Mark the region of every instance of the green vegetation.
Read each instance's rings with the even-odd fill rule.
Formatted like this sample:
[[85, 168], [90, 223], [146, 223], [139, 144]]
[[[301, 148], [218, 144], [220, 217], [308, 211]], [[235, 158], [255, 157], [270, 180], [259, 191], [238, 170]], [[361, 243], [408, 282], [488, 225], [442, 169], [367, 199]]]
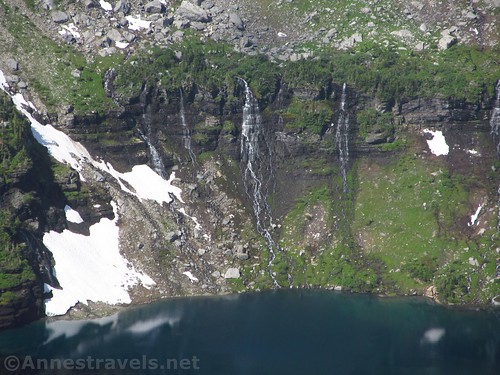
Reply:
[[[21, 174], [32, 166], [32, 160], [26, 148], [26, 139], [32, 136], [27, 122], [16, 110], [9, 97], [0, 91], [0, 189], [3, 190], [16, 178], [17, 174]], [[2, 206], [0, 213], [0, 304], [8, 303], [17, 298], [15, 294], [7, 291], [23, 283], [34, 280], [35, 276], [24, 255], [25, 247], [16, 240], [21, 224], [19, 218]], [[28, 204], [34, 199], [33, 194], [27, 194], [22, 197], [23, 203]]]
[[[16, 39], [13, 43], [5, 46], [11, 54], [28, 56], [33, 64], [25, 63], [22, 70], [27, 76], [28, 82], [35, 90], [46, 106], [51, 109], [59, 105], [72, 105], [76, 113], [85, 113], [94, 111], [102, 113], [114, 106], [112, 100], [105, 95], [103, 81], [103, 77], [107, 69], [118, 64], [124, 58], [121, 54], [105, 57], [97, 57], [93, 62], [87, 62], [84, 57], [70, 46], [51, 40], [38, 30], [34, 24], [16, 8], [12, 8], [0, 0], [0, 6], [4, 12], [2, 20], [10, 33]], [[30, 8], [31, 0], [27, 2]]]
[[267, 60], [266, 56], [247, 56], [234, 52], [233, 48], [225, 44], [211, 41], [203, 43], [195, 37], [186, 36], [184, 41], [167, 49], [153, 47], [138, 54], [117, 68], [117, 78], [115, 82], [118, 91], [125, 96], [137, 96], [141, 91], [145, 83], [151, 86], [158, 82], [170, 92], [177, 92], [181, 88], [185, 88], [195, 84], [206, 89], [211, 92], [214, 98], [222, 94], [226, 95], [226, 100], [230, 101], [238, 84], [237, 77], [247, 80], [257, 98], [268, 102], [275, 93], [276, 82], [278, 77], [278, 67]]
[[323, 134], [326, 129], [331, 123], [333, 113], [330, 104], [326, 101], [316, 101], [312, 100], [308, 101], [300, 100], [294, 98], [283, 115], [284, 123], [285, 121], [285, 129], [300, 132], [304, 130], [317, 134]]
[[[375, 161], [365, 160], [360, 163], [359, 183], [357, 191], [354, 221], [352, 227], [355, 238], [364, 253], [379, 265], [377, 270], [381, 279], [382, 290], [408, 293], [412, 290], [422, 291], [433, 283], [438, 289], [440, 301], [454, 303], [478, 301], [485, 302], [493, 296], [482, 292], [478, 281], [493, 277], [495, 273], [492, 266], [487, 270], [480, 267], [484, 259], [486, 263], [495, 262], [495, 253], [491, 248], [493, 243], [491, 237], [486, 234], [480, 237], [480, 245], [470, 239], [463, 227], [470, 214], [470, 191], [475, 182], [470, 177], [447, 173], [444, 163], [418, 157], [410, 149], [397, 159], [387, 165], [379, 164]], [[480, 261], [479, 267], [474, 266], [470, 258]], [[471, 282], [475, 273], [476, 283]], [[494, 293], [493, 289], [488, 293]]]
[[14, 174], [18, 171], [29, 167], [30, 161], [24, 145], [24, 141], [26, 137], [30, 132], [29, 126], [25, 118], [19, 114], [8, 96], [0, 92], [0, 178], [3, 183], [8, 182], [12, 174]]
[[392, 135], [394, 131], [393, 121], [393, 117], [391, 113], [382, 113], [372, 108], [367, 109], [363, 110], [356, 113], [359, 130], [359, 135], [366, 136], [370, 132], [381, 132], [388, 136]]
[[500, 51], [497, 47], [490, 50], [482, 50], [477, 47], [457, 45], [443, 52], [434, 51], [414, 52], [373, 46], [354, 54], [340, 52], [332, 50], [323, 50], [315, 61], [307, 60], [288, 63], [284, 69], [284, 79], [293, 86], [304, 86], [324, 87], [329, 80], [339, 83], [345, 82], [361, 91], [391, 103], [398, 102], [405, 98], [415, 98], [447, 97], [476, 102], [487, 89], [491, 95], [493, 88], [493, 84], [498, 78], [497, 62], [500, 57]]

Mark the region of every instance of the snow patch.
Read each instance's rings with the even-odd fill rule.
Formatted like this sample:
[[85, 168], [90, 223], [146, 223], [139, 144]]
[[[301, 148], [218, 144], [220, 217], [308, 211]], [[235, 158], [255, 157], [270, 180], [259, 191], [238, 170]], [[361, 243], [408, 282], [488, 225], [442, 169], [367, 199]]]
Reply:
[[65, 214], [67, 221], [74, 223], [79, 224], [84, 222], [79, 213], [75, 210], [73, 210], [70, 206], [66, 205], [64, 208]]
[[103, 10], [104, 9], [106, 11], [112, 11], [112, 5], [108, 2], [104, 0], [99, 0], [99, 2]]
[[423, 129], [423, 133], [429, 133], [434, 137], [430, 140], [426, 140], [429, 148], [432, 153], [437, 156], [444, 155], [448, 155], [449, 151], [449, 147], [441, 130], [436, 130], [438, 131], [433, 131], [429, 129]]
[[149, 29], [150, 27], [151, 21], [142, 20], [139, 18], [135, 18], [131, 16], [126, 16], [126, 18], [129, 23], [128, 28], [135, 31], [139, 31], [142, 29]]
[[195, 228], [199, 230], [203, 229], [202, 228], [198, 221], [196, 217], [191, 216], [187, 214], [184, 208], [181, 208], [177, 210], [184, 215], [192, 220], [195, 224]]
[[38, 142], [47, 148], [50, 154], [58, 161], [62, 163], [68, 164], [77, 171], [81, 171], [81, 161], [85, 159], [91, 161], [92, 159], [89, 153], [81, 144], [70, 139], [67, 135], [50, 125], [43, 125], [34, 118], [31, 113], [26, 110], [26, 107], [31, 107], [21, 94], [17, 93], [11, 97], [17, 109], [27, 117], [31, 124], [31, 128], [33, 135]]
[[55, 273], [62, 289], [52, 289], [53, 297], [45, 301], [46, 315], [63, 315], [78, 302], [85, 303], [89, 301], [100, 302], [111, 304], [130, 303], [131, 299], [128, 290], [139, 283], [149, 288], [156, 283], [149, 276], [135, 270], [133, 266], [120, 254], [119, 245], [119, 229], [116, 224], [118, 217], [116, 204], [112, 202], [115, 215], [115, 219], [111, 220], [104, 218], [98, 223], [91, 226], [89, 236], [74, 233], [68, 230], [59, 233], [52, 231], [44, 235], [43, 242], [51, 252], [55, 260]]
[[479, 156], [480, 156], [479, 152], [476, 150], [470, 149], [472, 150], [466, 150], [466, 152], [472, 155]]
[[199, 279], [194, 276], [190, 271], [187, 271], [183, 272], [183, 275], [186, 275], [191, 281], [192, 282], [199, 282]]
[[[176, 187], [171, 184], [175, 177], [175, 172], [172, 172], [169, 180], [165, 180], [155, 172], [148, 165], [137, 165], [133, 167], [131, 172], [121, 173], [115, 170], [110, 163], [100, 162], [99, 167], [113, 176], [121, 186], [122, 190], [136, 196], [140, 199], [149, 199], [157, 201], [160, 204], [164, 203], [169, 203], [173, 200], [171, 194], [182, 203], [184, 203], [181, 196], [182, 190]], [[130, 190], [123, 182], [129, 183], [133, 190]]]
[[443, 328], [431, 328], [425, 332], [421, 341], [423, 343], [431, 344], [435, 344], [439, 342], [445, 334], [445, 329]]
[[[175, 178], [175, 173], [172, 173], [169, 180], [165, 180], [155, 172], [148, 165], [138, 165], [133, 167], [131, 172], [121, 173], [115, 170], [112, 165], [103, 161], [98, 162], [94, 160], [84, 146], [79, 143], [72, 140], [69, 136], [50, 125], [43, 125], [35, 119], [32, 115], [26, 108], [33, 107], [32, 103], [28, 103], [21, 94], [14, 94], [12, 99], [17, 109], [26, 116], [31, 123], [31, 129], [34, 136], [37, 141], [48, 149], [49, 153], [58, 161], [65, 164], [69, 164], [73, 168], [81, 173], [83, 163], [89, 163], [104, 172], [111, 174], [121, 186], [122, 190], [136, 196], [140, 199], [149, 199], [154, 200], [161, 204], [164, 202], [170, 203], [174, 197], [184, 204], [181, 196], [182, 190], [172, 185], [172, 183]], [[4, 89], [8, 86], [2, 72], [0, 70], [0, 83]], [[133, 191], [124, 185], [124, 180], [132, 187]], [[81, 180], [85, 181], [84, 177], [80, 174]]]
[[71, 34], [73, 37], [77, 39], [81, 37], [80, 32], [79, 34], [78, 29], [74, 23], [69, 23], [71, 24], [61, 26], [62, 28], [63, 29], [59, 31], [59, 34], [62, 35]]
[[2, 71], [0, 69], [0, 88], [5, 91], [9, 88], [9, 86], [4, 75]]
[[116, 47], [122, 49], [123, 49], [129, 46], [129, 43], [123, 42], [115, 42]]
[[478, 260], [472, 257], [469, 257], [468, 261], [471, 266], [473, 266], [478, 267], [479, 265], [478, 261], [476, 261]]
[[470, 221], [470, 223], [468, 223], [468, 226], [472, 226], [475, 225], [475, 224], [482, 209], [482, 205], [479, 205], [475, 213], [471, 216]]

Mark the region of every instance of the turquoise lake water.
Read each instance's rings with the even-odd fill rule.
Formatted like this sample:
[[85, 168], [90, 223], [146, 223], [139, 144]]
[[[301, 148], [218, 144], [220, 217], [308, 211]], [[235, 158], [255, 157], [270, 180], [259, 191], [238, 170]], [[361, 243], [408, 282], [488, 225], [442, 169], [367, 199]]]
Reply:
[[462, 374], [466, 375], [500, 374], [500, 309], [483, 311], [449, 308], [418, 298], [397, 299], [321, 291], [297, 291], [293, 290], [213, 297], [179, 298], [127, 309], [113, 316], [96, 320], [76, 321], [37, 322], [26, 327], [0, 333], [0, 374], [209, 374], [213, 375], [262, 374], [360, 374]]

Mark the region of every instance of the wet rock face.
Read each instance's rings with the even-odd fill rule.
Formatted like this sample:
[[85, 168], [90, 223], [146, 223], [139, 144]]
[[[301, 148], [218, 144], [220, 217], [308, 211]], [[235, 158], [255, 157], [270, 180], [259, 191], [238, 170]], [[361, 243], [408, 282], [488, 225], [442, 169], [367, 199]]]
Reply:
[[445, 99], [415, 99], [403, 103], [400, 107], [399, 112], [406, 122], [412, 124], [419, 124], [445, 122], [460, 122], [478, 120], [483, 120], [488, 117], [488, 111], [476, 104], [456, 101]]
[[13, 328], [44, 317], [43, 290], [38, 281], [21, 285], [15, 290], [9, 292], [12, 293], [12, 302], [8, 304], [4, 304], [0, 305], [0, 330], [2, 329]]

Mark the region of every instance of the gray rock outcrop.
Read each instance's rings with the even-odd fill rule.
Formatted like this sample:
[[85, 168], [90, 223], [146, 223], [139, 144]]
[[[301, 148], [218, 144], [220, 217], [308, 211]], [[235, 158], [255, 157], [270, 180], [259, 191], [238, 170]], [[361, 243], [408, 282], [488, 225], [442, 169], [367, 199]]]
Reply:
[[68, 21], [69, 19], [69, 18], [68, 14], [62, 11], [55, 11], [51, 13], [52, 19], [55, 23], [64, 23]]
[[145, 6], [145, 11], [148, 13], [161, 13], [165, 11], [165, 6], [158, 0], [154, 0], [150, 2], [148, 2]]
[[177, 9], [176, 14], [179, 18], [183, 18], [195, 22], [210, 22], [211, 18], [208, 12], [204, 9], [199, 6], [192, 3], [188, 1], [184, 0], [181, 4], [179, 8]]

